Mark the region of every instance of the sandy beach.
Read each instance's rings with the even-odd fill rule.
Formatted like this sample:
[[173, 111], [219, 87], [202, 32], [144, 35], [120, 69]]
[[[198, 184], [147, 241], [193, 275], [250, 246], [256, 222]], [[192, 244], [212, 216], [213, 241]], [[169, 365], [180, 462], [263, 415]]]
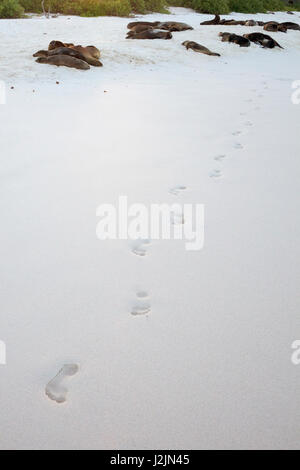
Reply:
[[[125, 39], [128, 18], [35, 17], [17, 20], [0, 20], [0, 78], [6, 85], [6, 104], [0, 105], [1, 164], [0, 169], [0, 300], [0, 339], [6, 343], [7, 363], [0, 366], [0, 449], [299, 449], [300, 366], [291, 363], [292, 342], [300, 338], [299, 190], [300, 104], [293, 103], [293, 83], [300, 79], [300, 31], [270, 34], [285, 48], [264, 49], [254, 44], [245, 49], [219, 40], [219, 31], [231, 31], [237, 34], [263, 30], [259, 27], [198, 25], [211, 16], [173, 7], [171, 15], [147, 14], [145, 20], [183, 21], [193, 26], [195, 30], [173, 33], [173, 40], [137, 41]], [[152, 240], [143, 247], [143, 256], [136, 255], [130, 240], [99, 240], [96, 235], [98, 205], [105, 203], [117, 204], [120, 195], [127, 195], [129, 203], [188, 203], [205, 205], [205, 238], [203, 250], [187, 251], [182, 240]], [[103, 67], [84, 71], [37, 64], [31, 55], [54, 39], [86, 45], [93, 44], [101, 50]], [[60, 405], [46, 396], [45, 386], [65, 364], [78, 364], [80, 370], [66, 381], [67, 401]], [[186, 40], [196, 41], [222, 55], [213, 58], [187, 50], [180, 44]], [[256, 14], [255, 19], [300, 22], [300, 13]], [[131, 315], [140, 291], [147, 297], [147, 315]], [[233, 13], [227, 17], [250, 18], [254, 15]]]

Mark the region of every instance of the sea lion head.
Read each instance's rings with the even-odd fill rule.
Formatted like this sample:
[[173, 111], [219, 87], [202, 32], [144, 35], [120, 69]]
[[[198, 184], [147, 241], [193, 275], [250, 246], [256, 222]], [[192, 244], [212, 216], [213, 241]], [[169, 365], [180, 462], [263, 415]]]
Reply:
[[47, 57], [48, 55], [48, 51], [42, 50], [37, 51], [34, 55], [33, 53], [33, 57]]
[[48, 50], [52, 50], [57, 48], [60, 47], [65, 47], [65, 44], [60, 41], [59, 41], [54, 40], [49, 43]]

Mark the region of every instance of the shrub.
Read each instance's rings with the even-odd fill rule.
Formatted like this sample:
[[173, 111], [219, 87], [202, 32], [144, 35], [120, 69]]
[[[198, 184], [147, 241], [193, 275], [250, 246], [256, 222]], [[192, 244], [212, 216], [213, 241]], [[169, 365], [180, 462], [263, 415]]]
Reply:
[[133, 12], [138, 13], [145, 13], [146, 11], [146, 5], [144, 0], [130, 0], [131, 8]]
[[195, 10], [201, 12], [201, 13], [222, 14], [228, 14], [230, 10], [229, 7], [227, 0], [192, 0], [192, 6]]
[[17, 0], [0, 0], [0, 18], [19, 18], [23, 16], [24, 12], [24, 10]]

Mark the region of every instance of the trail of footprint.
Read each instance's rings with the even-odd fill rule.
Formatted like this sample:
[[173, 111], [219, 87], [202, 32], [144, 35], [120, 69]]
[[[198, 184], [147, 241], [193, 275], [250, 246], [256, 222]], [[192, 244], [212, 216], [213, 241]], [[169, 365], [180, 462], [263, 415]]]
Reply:
[[243, 145], [241, 143], [237, 142], [234, 144], [234, 148], [237, 149], [243, 149]]
[[46, 385], [45, 392], [48, 397], [52, 400], [58, 403], [63, 403], [67, 400], [67, 396], [68, 390], [63, 384], [66, 378], [66, 377], [70, 377], [74, 375], [78, 372], [79, 368], [78, 364], [65, 364], [60, 370], [56, 376]]
[[169, 192], [170, 193], [177, 196], [179, 194], [183, 191], [187, 189], [187, 187], [183, 185], [179, 185], [177, 186], [176, 186], [170, 189]]
[[218, 155], [214, 157], [214, 160], [219, 161], [221, 161], [226, 158], [226, 155], [224, 154], [220, 154], [222, 155]]
[[134, 305], [131, 311], [131, 315], [136, 316], [142, 316], [147, 314], [151, 312], [151, 307], [148, 293], [145, 291], [138, 291], [136, 295], [136, 300]]
[[147, 254], [148, 248], [148, 247], [151, 243], [149, 239], [139, 239], [135, 241], [134, 241], [132, 245], [132, 252], [136, 255], [140, 256], [144, 256]]
[[221, 178], [223, 176], [221, 170], [217, 169], [215, 169], [211, 171], [209, 175], [212, 178]]

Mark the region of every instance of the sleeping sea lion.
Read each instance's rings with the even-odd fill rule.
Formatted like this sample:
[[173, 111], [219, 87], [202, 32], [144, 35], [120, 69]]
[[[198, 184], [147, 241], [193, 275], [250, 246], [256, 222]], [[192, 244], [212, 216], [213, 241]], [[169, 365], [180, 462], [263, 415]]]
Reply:
[[147, 25], [141, 24], [137, 24], [131, 27], [129, 32], [139, 33], [147, 30], [154, 29], [154, 26]]
[[278, 47], [283, 49], [283, 47], [278, 44], [271, 36], [262, 33], [254, 32], [256, 33], [244, 34], [243, 36], [248, 39], [252, 42], [259, 44], [263, 47], [266, 48], [273, 48], [277, 46]]
[[[77, 51], [83, 56], [85, 61], [91, 65], [96, 66], [98, 67], [104, 65], [98, 60], [100, 56], [100, 52], [99, 49], [94, 46], [88, 46], [84, 47], [80, 45], [76, 45], [76, 46], [72, 43], [63, 43], [60, 41], [58, 41], [54, 40], [56, 41], [52, 41], [49, 43], [48, 50], [51, 51], [60, 48], [69, 48], [73, 49]], [[65, 55], [69, 52], [65, 51]]]
[[284, 26], [288, 29], [296, 30], [300, 30], [300, 25], [296, 23], [290, 22], [284, 22], [280, 24]]
[[159, 29], [167, 30], [173, 32], [180, 31], [193, 30], [193, 27], [185, 23], [175, 22], [164, 22], [159, 25]]
[[250, 42], [248, 38], [247, 40], [245, 37], [230, 33], [226, 32], [220, 32], [219, 35], [222, 38], [222, 42], [231, 42], [236, 44], [240, 46], [241, 47], [248, 47], [250, 46]]
[[53, 56], [45, 57], [40, 57], [35, 61], [38, 63], [54, 65], [59, 66], [64, 66], [72, 68], [74, 68], [82, 70], [86, 70], [90, 69], [90, 66], [84, 61], [75, 57], [74, 57], [67, 55], [51, 55]]
[[103, 65], [99, 60], [88, 57], [75, 48], [59, 47], [60, 48], [52, 49], [47, 51], [41, 50], [37, 52], [32, 56], [37, 57], [47, 57], [55, 55], [68, 55], [72, 57], [75, 57], [88, 63], [91, 65], [98, 66], [98, 67]]
[[257, 24], [257, 22], [251, 19], [252, 20], [248, 20], [245, 22], [245, 26], [256, 26]]
[[171, 39], [172, 37], [172, 33], [168, 31], [161, 31], [150, 29], [152, 30], [147, 30], [140, 33], [129, 32], [126, 39]]
[[60, 41], [54, 40], [50, 42], [48, 46], [48, 50], [51, 50], [60, 47], [67, 47], [74, 46], [74, 44], [72, 43], [64, 43]]
[[191, 49], [196, 52], [202, 53], [211, 56], [220, 56], [220, 54], [212, 52], [207, 48], [193, 41], [185, 41], [181, 44], [186, 47], [187, 51], [189, 49]]
[[284, 26], [275, 22], [267, 22], [263, 27], [263, 28], [265, 31], [274, 32], [287, 32], [287, 28]]
[[100, 66], [104, 65], [97, 59], [100, 57], [100, 52], [96, 47], [92, 46], [88, 46], [84, 47], [80, 45], [76, 46], [70, 46], [70, 48], [77, 51], [83, 55], [87, 63], [94, 66]]
[[159, 26], [162, 23], [158, 21], [153, 22], [141, 21], [136, 21], [129, 23], [127, 26], [128, 29], [132, 29], [134, 27], [138, 25], [141, 25], [150, 26], [154, 28]]

